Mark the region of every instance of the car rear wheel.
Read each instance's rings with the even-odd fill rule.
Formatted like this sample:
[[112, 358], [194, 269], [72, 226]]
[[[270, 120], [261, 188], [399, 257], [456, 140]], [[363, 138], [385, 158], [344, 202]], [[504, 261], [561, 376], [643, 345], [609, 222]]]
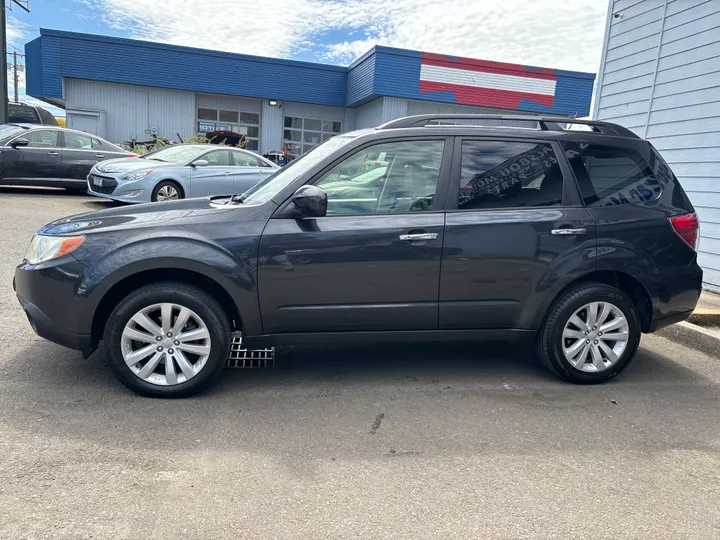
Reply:
[[139, 394], [152, 397], [186, 397], [202, 391], [211, 385], [225, 364], [231, 342], [231, 329], [227, 316], [216, 300], [202, 290], [180, 283], [159, 283], [140, 288], [122, 300], [109, 317], [104, 334], [104, 349], [110, 367], [122, 383]]
[[157, 184], [152, 193], [152, 202], [175, 200], [184, 198], [184, 195], [179, 185], [175, 182], [166, 180]]
[[621, 290], [607, 285], [590, 283], [578, 286], [567, 291], [553, 305], [537, 338], [537, 353], [543, 364], [560, 377], [571, 382], [588, 384], [604, 382], [614, 377], [629, 365], [635, 354], [640, 340], [640, 323], [636, 308], [630, 298]]

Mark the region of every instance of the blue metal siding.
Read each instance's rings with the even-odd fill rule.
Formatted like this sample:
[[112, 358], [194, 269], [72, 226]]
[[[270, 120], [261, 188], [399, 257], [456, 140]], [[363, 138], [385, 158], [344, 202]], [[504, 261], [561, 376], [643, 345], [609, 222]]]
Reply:
[[43, 96], [42, 79], [43, 70], [42, 57], [42, 38], [37, 38], [25, 44], [25, 52], [26, 58], [30, 60], [26, 62], [26, 93], [35, 96]]
[[373, 91], [375, 76], [375, 71], [376, 55], [372, 53], [367, 55], [357, 63], [352, 65], [348, 68], [347, 89], [347, 96], [346, 105], [351, 107], [359, 105], [371, 99], [373, 95]]
[[[41, 29], [43, 55], [44, 93], [48, 98], [47, 92], [61, 88], [61, 77], [66, 77], [230, 95], [275, 99], [344, 107], [346, 99], [347, 68], [302, 62], [294, 62], [165, 45], [141, 41], [47, 30]], [[47, 85], [52, 78], [52, 87]]]

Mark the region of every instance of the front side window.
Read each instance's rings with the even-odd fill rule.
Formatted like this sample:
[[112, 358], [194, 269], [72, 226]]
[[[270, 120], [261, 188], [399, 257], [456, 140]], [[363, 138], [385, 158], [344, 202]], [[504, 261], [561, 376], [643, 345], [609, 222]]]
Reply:
[[38, 130], [27, 132], [24, 136], [29, 142], [28, 147], [57, 147], [58, 143], [58, 132], [55, 130]]
[[328, 194], [328, 214], [400, 213], [432, 210], [434, 198], [438, 182], [445, 141], [437, 140], [426, 141], [414, 140], [401, 142], [393, 142], [374, 145], [357, 152], [335, 166], [314, 183]]
[[[589, 206], [611, 206], [643, 202], [657, 198], [662, 190], [658, 177], [663, 178], [661, 169], [656, 176], [652, 168], [638, 152], [629, 149], [585, 143], [562, 143], [563, 150], [577, 179], [584, 202]], [[655, 159], [657, 167], [664, 167], [660, 161]]]
[[208, 161], [209, 166], [230, 166], [230, 150], [215, 150], [207, 153], [200, 158]]
[[563, 177], [556, 157], [551, 145], [546, 143], [476, 140], [464, 140], [462, 144], [462, 168], [458, 201], [458, 209], [465, 210], [528, 207], [543, 207], [560, 205], [562, 201]]
[[92, 149], [92, 141], [90, 137], [83, 135], [70, 132], [65, 132], [64, 137], [64, 147], [72, 149]]

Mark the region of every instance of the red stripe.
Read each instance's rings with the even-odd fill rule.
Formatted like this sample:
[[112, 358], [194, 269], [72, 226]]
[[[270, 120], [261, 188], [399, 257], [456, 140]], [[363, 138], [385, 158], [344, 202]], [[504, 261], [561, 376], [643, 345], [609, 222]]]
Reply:
[[456, 103], [470, 105], [494, 107], [510, 109], [518, 109], [521, 100], [526, 100], [551, 107], [554, 105], [554, 96], [504, 90], [488, 89], [443, 83], [420, 80], [420, 93], [441, 92], [450, 92], [454, 94]]
[[481, 60], [466, 58], [458, 58], [455, 60], [441, 55], [430, 53], [424, 53], [420, 64], [459, 69], [470, 71], [484, 72], [517, 76], [538, 79], [553, 80], [557, 80], [554, 69], [546, 68], [540, 68], [529, 70], [526, 66], [514, 64]]

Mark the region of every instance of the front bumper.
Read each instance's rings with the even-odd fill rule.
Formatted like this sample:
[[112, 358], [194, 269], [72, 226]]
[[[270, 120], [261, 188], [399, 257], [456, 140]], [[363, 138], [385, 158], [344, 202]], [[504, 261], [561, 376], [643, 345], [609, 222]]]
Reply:
[[69, 348], [82, 351], [85, 356], [89, 355], [95, 347], [91, 335], [92, 317], [88, 315], [90, 308], [87, 294], [97, 279], [88, 269], [69, 254], [52, 261], [35, 266], [22, 264], [16, 268], [13, 286], [19, 301], [33, 329], [39, 336]]
[[18, 294], [17, 297], [25, 313], [32, 328], [38, 336], [71, 349], [82, 351], [84, 356], [89, 356], [96, 347], [93, 343], [90, 334], [75, 334], [64, 330], [48, 317], [41, 309]]
[[[96, 173], [93, 169], [87, 178], [87, 194], [120, 202], [129, 203], [146, 203], [151, 201], [150, 192], [146, 189], [144, 185], [139, 185], [142, 180], [136, 181], [120, 181], [111, 175]], [[93, 182], [93, 177], [102, 179], [103, 186], [96, 186]], [[142, 192], [135, 195], [127, 195], [126, 192], [137, 190]]]

